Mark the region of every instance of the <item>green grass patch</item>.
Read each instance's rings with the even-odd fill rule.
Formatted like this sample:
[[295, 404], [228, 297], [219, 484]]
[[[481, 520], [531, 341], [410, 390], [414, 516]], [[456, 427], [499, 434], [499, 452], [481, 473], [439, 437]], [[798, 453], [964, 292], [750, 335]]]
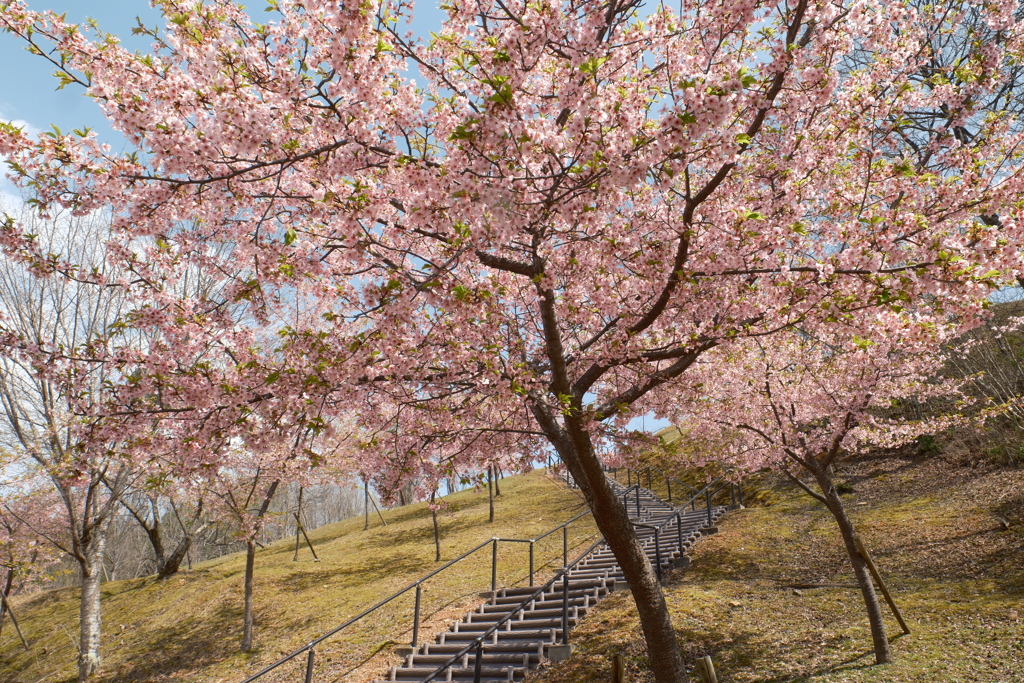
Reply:
[[[699, 542], [690, 568], [675, 573], [665, 591], [684, 656], [692, 671], [698, 657], [712, 656], [720, 683], [777, 683], [793, 681], [879, 683], [991, 682], [1008, 683], [1024, 679], [1024, 537], [1016, 514], [1008, 531], [1000, 527], [995, 515], [1009, 516], [1007, 503], [1024, 484], [1024, 472], [1016, 470], [941, 473], [922, 466], [918, 490], [909, 490], [907, 476], [877, 472], [859, 477], [846, 504], [913, 632], [904, 637], [887, 607], [882, 605], [895, 660], [887, 666], [874, 666], [870, 633], [860, 592], [850, 588], [820, 588], [795, 591], [786, 585], [813, 582], [840, 584], [855, 583], [835, 523], [824, 507], [790, 485], [778, 484], [772, 497], [775, 505], [732, 512], [719, 523], [721, 533]], [[629, 682], [652, 683], [640, 627], [630, 594], [617, 594], [601, 603], [573, 634], [578, 654], [533, 676], [530, 683], [603, 683], [611, 679], [611, 654], [625, 654]]]
[[[232, 554], [202, 564], [163, 582], [150, 578], [103, 584], [103, 667], [97, 681], [237, 681], [309, 641], [475, 545], [492, 537], [531, 538], [586, 509], [581, 497], [537, 473], [501, 480], [502, 495], [495, 500], [496, 522], [488, 524], [487, 490], [461, 492], [446, 498], [458, 511], [439, 515], [442, 537], [442, 563], [435, 563], [431, 514], [425, 503], [384, 511], [387, 527], [372, 515], [370, 531], [364, 531], [362, 516], [310, 532], [321, 561], [316, 564], [304, 546], [298, 562], [293, 562], [294, 540], [284, 540], [257, 552], [255, 578], [255, 651], [240, 654], [244, 553]], [[14, 604], [22, 628], [33, 649], [26, 653], [8, 623], [0, 641], [0, 680], [30, 683], [74, 681], [78, 624], [77, 589], [60, 589], [20, 597]], [[385, 671], [396, 645], [410, 641], [414, 593], [409, 593], [337, 635], [317, 650], [317, 677], [323, 681], [350, 675], [353, 680], [373, 680]], [[486, 549], [423, 585], [424, 633], [443, 628], [480, 600], [477, 593], [490, 588], [490, 549]], [[522, 584], [526, 579], [527, 544], [500, 545], [498, 585]], [[561, 563], [562, 540], [559, 532], [537, 545], [538, 571], [547, 572]], [[570, 547], [583, 550], [595, 533], [590, 516], [571, 526]], [[301, 680], [300, 664], [288, 664], [265, 681]]]

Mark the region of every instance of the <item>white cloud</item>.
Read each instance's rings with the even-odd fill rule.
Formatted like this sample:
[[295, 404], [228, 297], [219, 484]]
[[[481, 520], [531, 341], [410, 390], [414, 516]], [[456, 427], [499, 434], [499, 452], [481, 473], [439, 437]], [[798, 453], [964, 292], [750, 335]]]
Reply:
[[34, 138], [39, 136], [43, 131], [29, 122], [19, 119], [10, 119], [5, 122], [16, 127], [23, 129], [25, 133]]
[[[24, 205], [20, 192], [9, 180], [6, 176], [9, 170], [4, 162], [4, 157], [0, 156], [0, 212], [19, 213]], [[0, 105], [0, 119], [22, 130], [32, 138], [36, 138], [42, 133], [42, 129], [25, 120], [19, 119], [9, 119], [3, 116], [3, 107]]]

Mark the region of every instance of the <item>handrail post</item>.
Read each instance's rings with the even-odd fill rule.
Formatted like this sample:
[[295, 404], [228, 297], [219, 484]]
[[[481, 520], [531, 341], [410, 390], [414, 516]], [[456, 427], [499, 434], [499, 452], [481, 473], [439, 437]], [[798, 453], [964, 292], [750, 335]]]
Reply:
[[712, 527], [713, 525], [711, 506], [711, 493], [709, 487], [705, 491], [705, 497], [706, 501], [707, 513], [708, 527]]
[[681, 511], [676, 513], [675, 518], [677, 526], [678, 542], [680, 557], [682, 557], [683, 553], [683, 540], [681, 518]]
[[667, 486], [668, 496], [668, 502], [671, 503], [672, 499], [671, 478], [666, 475], [665, 477]]
[[569, 563], [567, 561], [568, 551], [568, 524], [566, 523], [563, 527], [563, 566], [565, 566]]
[[474, 683], [480, 683], [482, 671], [482, 637], [477, 644], [475, 656], [474, 673]]
[[530, 586], [533, 587], [534, 585], [534, 563], [535, 553], [534, 551], [535, 541], [531, 539], [529, 546], [529, 572]]
[[641, 514], [640, 497], [640, 486], [638, 481], [637, 487], [635, 490], [635, 498], [636, 512], [638, 518]]
[[656, 572], [659, 583], [662, 581], [662, 565], [661, 560], [660, 537], [660, 528], [656, 525], [654, 529], [654, 534], [656, 557]]
[[314, 654], [314, 649], [310, 648], [308, 652], [305, 676], [305, 683], [312, 683], [313, 678]]
[[496, 572], [498, 544], [498, 539], [494, 537], [492, 548], [492, 561], [491, 584], [491, 590], [496, 591], [496, 581], [497, 579]]
[[562, 629], [562, 645], [568, 644], [568, 615], [569, 587], [568, 568], [564, 565], [563, 570], [563, 599], [561, 623]]
[[416, 588], [415, 597], [414, 618], [411, 645], [415, 648], [418, 644], [418, 636], [421, 605], [421, 584], [417, 584]]

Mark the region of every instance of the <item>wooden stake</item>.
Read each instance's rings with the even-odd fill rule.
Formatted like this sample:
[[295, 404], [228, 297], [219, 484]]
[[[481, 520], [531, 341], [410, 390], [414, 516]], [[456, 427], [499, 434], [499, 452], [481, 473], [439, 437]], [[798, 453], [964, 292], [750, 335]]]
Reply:
[[910, 634], [910, 630], [889, 592], [886, 585], [883, 580], [859, 536], [855, 536], [854, 538], [858, 551], [865, 561], [875, 581], [889, 606], [902, 629], [904, 634]]
[[622, 654], [617, 653], [612, 655], [612, 683], [626, 683], [625, 672], [625, 665], [624, 658]]
[[384, 518], [378, 506], [373, 498], [368, 496], [369, 500], [373, 505], [373, 506], [380, 518], [384, 526], [386, 527], [387, 523]]
[[23, 635], [13, 612], [12, 607], [6, 596], [0, 591], [0, 599], [2, 599], [6, 613], [10, 615], [11, 620], [26, 651], [32, 651], [29, 644]]
[[[307, 544], [313, 555], [315, 563], [320, 561], [315, 551], [315, 549], [308, 536], [297, 514], [295, 515], [297, 526], [297, 530], [300, 531]], [[297, 557], [297, 550], [296, 555]]]
[[302, 505], [302, 501], [304, 489], [300, 487], [298, 499], [298, 511], [295, 515], [296, 521], [296, 525], [295, 548], [293, 557], [293, 561], [298, 561], [298, 555], [300, 547], [300, 534], [301, 526], [300, 517]]
[[706, 656], [697, 660], [697, 669], [703, 683], [718, 683], [717, 676], [710, 656]]

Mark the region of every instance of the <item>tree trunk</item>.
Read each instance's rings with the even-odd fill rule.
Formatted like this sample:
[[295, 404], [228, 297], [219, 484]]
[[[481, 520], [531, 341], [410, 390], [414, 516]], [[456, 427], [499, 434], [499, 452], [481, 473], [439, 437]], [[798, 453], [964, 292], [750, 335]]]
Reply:
[[5, 583], [3, 590], [3, 596], [5, 600], [0, 601], [0, 634], [2, 634], [3, 623], [6, 612], [6, 608], [7, 604], [6, 600], [10, 595], [12, 587], [14, 574], [15, 570], [12, 568], [8, 568]]
[[368, 530], [369, 526], [369, 505], [370, 497], [369, 499], [368, 481], [364, 485], [364, 531]]
[[295, 517], [296, 521], [295, 542], [295, 548], [293, 558], [293, 562], [298, 561], [298, 556], [300, 547], [301, 519], [302, 505], [304, 488], [300, 486], [298, 498], [297, 511]]
[[165, 552], [162, 542], [162, 534], [158, 519], [152, 527], [147, 526], [143, 526], [154, 552], [155, 561], [159, 578], [165, 578], [166, 561]]
[[[435, 547], [435, 562], [439, 562], [441, 559], [441, 554], [440, 537], [439, 524], [437, 514], [437, 510], [432, 508], [431, 510], [432, 514], [433, 527]], [[436, 496], [436, 490], [431, 496], [430, 504], [434, 503]]]
[[78, 669], [78, 682], [83, 683], [96, 673], [100, 664], [101, 614], [101, 593], [100, 589], [105, 545], [105, 539], [97, 539], [92, 544], [80, 565], [82, 571], [80, 609], [80, 635]]
[[595, 522], [616, 558], [630, 587], [639, 615], [647, 647], [649, 661], [656, 683], [686, 683], [688, 678], [666, 602], [655, 572], [637, 536], [626, 509], [614, 492], [602, 469], [586, 429], [573, 418], [566, 418], [566, 429], [562, 428], [544, 407], [536, 406], [533, 411], [539, 423], [565, 465], [569, 469], [594, 515]]
[[886, 633], [880, 604], [866, 562], [857, 549], [855, 539], [855, 529], [847, 514], [839, 495], [826, 471], [821, 468], [811, 470], [826, 500], [826, 505], [836, 521], [847, 551], [855, 576], [863, 597], [871, 630], [876, 664], [891, 663], [892, 655]]
[[253, 586], [255, 553], [256, 547], [255, 538], [251, 536], [246, 540], [246, 560], [244, 580], [244, 601], [243, 634], [241, 646], [241, 651], [246, 652], [251, 651], [253, 644]]
[[488, 466], [487, 474], [487, 478], [489, 501], [489, 523], [493, 523], [494, 519], [494, 500], [493, 483], [492, 468]]
[[194, 535], [190, 533], [183, 537], [174, 550], [166, 559], [157, 576], [161, 579], [165, 579], [177, 573], [190, 548], [193, 541]]
[[497, 466], [493, 466], [494, 475], [495, 497], [500, 497], [501, 495], [500, 486], [499, 482], [501, 471]]

